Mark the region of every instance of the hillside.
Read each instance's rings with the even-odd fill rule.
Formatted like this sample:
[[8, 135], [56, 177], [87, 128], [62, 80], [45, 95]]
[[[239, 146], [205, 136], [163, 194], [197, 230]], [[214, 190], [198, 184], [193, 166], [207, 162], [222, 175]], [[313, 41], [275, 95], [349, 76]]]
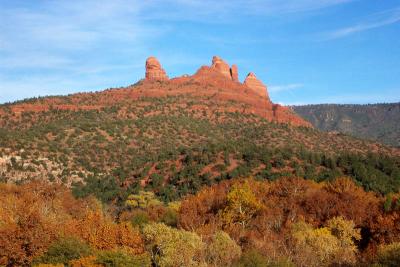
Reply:
[[151, 189], [166, 201], [175, 199], [183, 195], [196, 192], [204, 185], [231, 178], [252, 175], [261, 179], [274, 179], [284, 176], [306, 177], [317, 181], [328, 180], [343, 175], [350, 175], [366, 188], [382, 193], [392, 192], [400, 188], [399, 169], [399, 149], [335, 133], [324, 133], [312, 128], [309, 123], [299, 117], [288, 108], [272, 103], [268, 96], [267, 88], [251, 73], [243, 84], [236, 80], [237, 67], [231, 67], [215, 56], [211, 67], [203, 66], [194, 75], [169, 79], [157, 60], [150, 58], [146, 64], [146, 79], [126, 88], [111, 89], [96, 93], [89, 93], [31, 99], [0, 106], [0, 145], [1, 149], [0, 174], [2, 180], [18, 182], [45, 176], [51, 181], [57, 181], [73, 187], [77, 195], [83, 196], [96, 191], [103, 201], [123, 200], [127, 193], [140, 187]]
[[294, 111], [305, 119], [312, 123], [313, 126], [323, 131], [336, 131], [362, 138], [373, 140], [397, 147], [400, 147], [400, 103], [390, 103], [388, 104], [349, 105], [324, 104], [316, 105], [294, 106], [292, 107]]

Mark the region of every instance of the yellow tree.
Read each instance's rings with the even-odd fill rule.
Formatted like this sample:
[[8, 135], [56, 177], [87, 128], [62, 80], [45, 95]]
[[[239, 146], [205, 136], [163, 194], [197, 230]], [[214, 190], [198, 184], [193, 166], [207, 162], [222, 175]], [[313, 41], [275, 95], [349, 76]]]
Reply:
[[353, 221], [346, 221], [343, 217], [335, 217], [328, 221], [326, 227], [319, 228], [315, 229], [311, 226], [303, 222], [298, 223], [294, 225], [292, 233], [295, 243], [295, 257], [299, 266], [325, 266], [332, 265], [336, 266], [349, 265], [355, 263], [356, 259], [355, 254], [357, 249], [354, 243], [356, 240], [360, 240], [361, 237], [359, 229], [355, 229]]
[[224, 222], [227, 226], [238, 224], [243, 228], [245, 228], [253, 217], [261, 210], [262, 206], [261, 202], [257, 199], [255, 195], [251, 189], [248, 181], [247, 180], [243, 183], [238, 183], [233, 185], [231, 189], [227, 195], [227, 204], [226, 208], [222, 212], [222, 218]]
[[126, 204], [128, 207], [145, 209], [146, 208], [150, 206], [155, 206], [163, 204], [158, 200], [153, 192], [147, 191], [139, 191], [139, 193], [137, 194], [133, 194], [129, 195], [127, 201], [126, 199]]
[[208, 245], [206, 251], [206, 258], [208, 263], [212, 266], [232, 266], [235, 260], [241, 257], [241, 249], [239, 245], [237, 245], [235, 241], [226, 233], [222, 231], [217, 231], [212, 238], [211, 242]]
[[336, 237], [332, 235], [328, 228], [321, 228], [315, 229], [311, 226], [303, 222], [299, 222], [293, 226], [292, 232], [292, 236], [294, 241], [294, 246], [293, 251], [294, 255], [293, 257], [298, 266], [328, 266], [332, 261], [339, 250], [339, 246], [338, 241]]
[[144, 237], [152, 258], [153, 263], [157, 266], [164, 267], [187, 266], [205, 266], [204, 255], [205, 245], [196, 233], [190, 232], [169, 227], [161, 223], [149, 223], [143, 229]]

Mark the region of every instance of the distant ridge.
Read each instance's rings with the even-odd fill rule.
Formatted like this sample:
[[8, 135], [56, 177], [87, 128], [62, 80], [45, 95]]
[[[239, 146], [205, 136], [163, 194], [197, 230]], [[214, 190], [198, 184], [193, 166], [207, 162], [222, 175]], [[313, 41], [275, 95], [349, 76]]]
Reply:
[[314, 105], [292, 106], [294, 111], [305, 119], [312, 123], [314, 127], [324, 131], [335, 131], [363, 138], [375, 140], [393, 146], [400, 147], [400, 102], [396, 103], [368, 104], [361, 105], [351, 104], [320, 104]]

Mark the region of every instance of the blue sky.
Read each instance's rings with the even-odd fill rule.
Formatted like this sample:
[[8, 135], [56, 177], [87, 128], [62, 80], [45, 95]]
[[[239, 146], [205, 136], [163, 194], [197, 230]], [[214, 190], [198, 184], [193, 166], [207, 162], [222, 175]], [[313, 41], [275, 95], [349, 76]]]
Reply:
[[144, 61], [150, 55], [157, 56], [170, 77], [193, 73], [202, 65], [209, 65], [213, 55], [219, 55], [231, 64], [237, 63], [241, 80], [252, 70], [268, 87], [273, 102], [288, 104], [323, 103], [368, 103], [400, 101], [400, 0], [221, 0], [115, 0], [111, 1], [95, 0], [0, 0], [0, 103], [36, 96], [63, 94], [85, 91], [92, 91], [129, 85], [144, 77]]

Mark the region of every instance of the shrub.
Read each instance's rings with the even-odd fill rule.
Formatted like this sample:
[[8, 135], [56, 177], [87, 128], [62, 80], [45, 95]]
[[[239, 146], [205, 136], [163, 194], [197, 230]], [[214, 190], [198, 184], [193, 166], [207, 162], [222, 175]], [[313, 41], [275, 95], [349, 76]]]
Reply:
[[238, 267], [264, 267], [268, 266], [268, 260], [265, 256], [261, 255], [258, 251], [254, 250], [250, 250], [244, 253], [243, 253], [239, 261], [236, 265], [233, 266]]
[[208, 262], [214, 266], [231, 266], [233, 262], [239, 258], [241, 254], [241, 250], [240, 246], [238, 246], [234, 240], [232, 240], [228, 234], [222, 231], [218, 231], [213, 237], [211, 243], [207, 246], [206, 257]]
[[[103, 267], [103, 266], [96, 263], [96, 256], [87, 256], [89, 257], [84, 257], [79, 259], [73, 260], [69, 262], [69, 266], [72, 267]], [[63, 264], [62, 266], [64, 266]]]
[[139, 208], [144, 209], [150, 206], [162, 205], [161, 204], [161, 203], [156, 197], [153, 192], [149, 191], [140, 191], [138, 192], [140, 193], [136, 194], [129, 195], [127, 201], [126, 200], [126, 205], [132, 208]]
[[396, 242], [391, 244], [380, 247], [378, 251], [378, 258], [377, 256], [378, 263], [386, 267], [395, 267], [400, 266], [400, 242]]
[[140, 211], [135, 212], [135, 213], [131, 219], [132, 220], [130, 220], [133, 226], [143, 227], [146, 224], [150, 221], [150, 219], [147, 213], [144, 211], [138, 210]]
[[149, 251], [151, 251], [153, 263], [157, 266], [173, 267], [174, 266], [197, 266], [204, 263], [203, 257], [205, 244], [203, 243], [198, 235], [194, 233], [169, 227], [162, 223], [151, 223], [144, 227], [143, 232], [147, 246]]
[[135, 255], [135, 256], [129, 254], [123, 251], [105, 251], [98, 253], [96, 263], [102, 266], [107, 267], [142, 267], [151, 266], [151, 262], [150, 258], [148, 254]]
[[295, 255], [296, 262], [300, 265], [314, 266], [343, 265], [348, 265], [356, 262], [355, 253], [357, 249], [354, 243], [355, 240], [360, 240], [361, 237], [359, 229], [354, 229], [354, 222], [345, 220], [343, 217], [335, 217], [328, 221], [326, 227], [318, 228], [314, 229], [309, 225], [303, 222], [297, 223], [293, 228], [293, 234], [295, 250]]
[[303, 266], [328, 266], [332, 262], [339, 250], [339, 243], [336, 237], [332, 235], [328, 228], [320, 228], [314, 229], [309, 225], [303, 222], [300, 222], [293, 226], [293, 231], [295, 258], [297, 264]]
[[57, 241], [52, 244], [48, 249], [46, 253], [34, 262], [40, 263], [53, 264], [68, 264], [69, 261], [90, 255], [91, 251], [90, 247], [82, 241], [76, 238], [68, 237], [69, 238], [64, 238]]
[[175, 227], [177, 226], [178, 216], [176, 211], [170, 208], [169, 207], [163, 215], [161, 219], [162, 222], [169, 226]]

